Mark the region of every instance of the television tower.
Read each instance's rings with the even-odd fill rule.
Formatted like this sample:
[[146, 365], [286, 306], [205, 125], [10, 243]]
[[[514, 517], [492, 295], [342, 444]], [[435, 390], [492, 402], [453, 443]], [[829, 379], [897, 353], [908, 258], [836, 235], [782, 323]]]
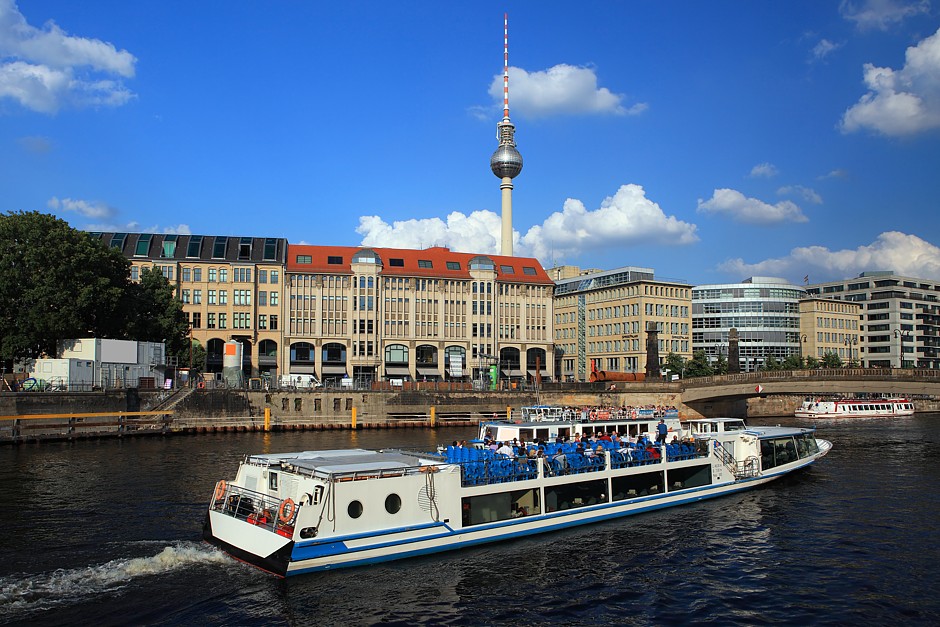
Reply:
[[502, 220], [501, 227], [501, 255], [508, 256], [513, 256], [512, 203], [512, 179], [522, 171], [523, 161], [521, 155], [516, 148], [514, 137], [515, 128], [509, 119], [508, 60], [508, 12], [504, 17], [504, 117], [497, 125], [497, 138], [500, 144], [491, 157], [490, 162], [491, 169], [496, 176], [500, 178]]

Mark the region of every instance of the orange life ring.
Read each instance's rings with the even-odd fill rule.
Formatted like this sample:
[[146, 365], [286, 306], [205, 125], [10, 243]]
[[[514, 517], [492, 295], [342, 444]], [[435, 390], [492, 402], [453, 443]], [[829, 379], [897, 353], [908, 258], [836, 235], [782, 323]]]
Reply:
[[227, 487], [225, 480], [220, 480], [216, 485], [214, 496], [216, 501], [223, 500]]
[[293, 518], [297, 508], [295, 503], [292, 499], [288, 498], [281, 502], [278, 511], [278, 518], [283, 523], [289, 523]]
[[204, 381], [200, 381], [199, 383], [198, 381], [197, 388], [200, 389], [204, 389], [205, 387], [205, 383]]

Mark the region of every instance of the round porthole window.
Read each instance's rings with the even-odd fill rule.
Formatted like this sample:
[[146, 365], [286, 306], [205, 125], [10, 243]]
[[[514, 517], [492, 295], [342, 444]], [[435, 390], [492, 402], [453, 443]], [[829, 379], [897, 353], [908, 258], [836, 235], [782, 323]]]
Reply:
[[391, 494], [386, 497], [385, 503], [385, 507], [388, 513], [395, 514], [399, 512], [402, 504], [401, 499], [397, 494]]
[[360, 501], [354, 500], [349, 505], [347, 509], [348, 515], [352, 518], [357, 518], [361, 516], [363, 512], [363, 507]]

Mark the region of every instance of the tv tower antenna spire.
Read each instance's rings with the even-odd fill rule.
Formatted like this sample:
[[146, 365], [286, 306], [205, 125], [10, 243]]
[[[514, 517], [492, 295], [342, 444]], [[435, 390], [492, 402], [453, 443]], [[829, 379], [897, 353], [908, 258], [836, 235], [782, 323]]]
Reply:
[[508, 13], [504, 13], [504, 68], [503, 79], [504, 89], [503, 118], [497, 125], [497, 138], [500, 144], [490, 159], [491, 171], [502, 180], [500, 187], [502, 199], [501, 254], [507, 256], [512, 256], [513, 243], [512, 216], [512, 179], [520, 173], [523, 164], [521, 155], [516, 148], [514, 137], [515, 128], [509, 117], [509, 81], [508, 48]]

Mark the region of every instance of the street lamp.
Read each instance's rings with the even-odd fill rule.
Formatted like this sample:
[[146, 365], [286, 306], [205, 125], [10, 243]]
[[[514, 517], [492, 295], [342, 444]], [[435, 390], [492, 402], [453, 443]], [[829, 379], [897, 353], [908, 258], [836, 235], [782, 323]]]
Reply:
[[857, 345], [858, 341], [857, 338], [851, 337], [848, 335], [846, 335], [843, 342], [847, 349], [849, 361], [853, 360], [854, 358], [852, 346]]
[[897, 338], [898, 336], [900, 345], [899, 347], [900, 351], [899, 360], [899, 368], [903, 368], [904, 358], [904, 342], [906, 338], [911, 336], [911, 331], [899, 329], [895, 329], [894, 333]]

